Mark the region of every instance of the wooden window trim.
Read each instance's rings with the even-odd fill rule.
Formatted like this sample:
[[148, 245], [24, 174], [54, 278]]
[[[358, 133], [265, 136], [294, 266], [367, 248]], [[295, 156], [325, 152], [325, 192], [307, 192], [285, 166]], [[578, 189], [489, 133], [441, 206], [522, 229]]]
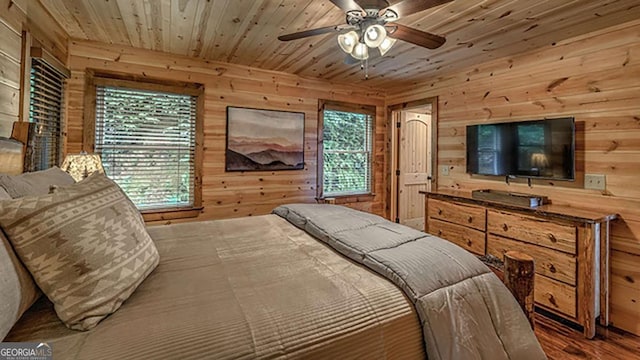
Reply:
[[202, 180], [204, 129], [204, 84], [144, 78], [132, 75], [109, 73], [100, 73], [88, 68], [85, 75], [85, 89], [83, 129], [83, 150], [92, 154], [95, 150], [96, 92], [96, 86], [116, 86], [142, 90], [146, 90], [175, 93], [183, 95], [189, 95], [197, 97], [196, 104], [196, 120], [194, 166], [194, 203], [192, 207], [145, 210], [141, 212], [145, 221], [169, 220], [198, 217], [203, 209], [202, 202]]
[[[317, 141], [317, 167], [316, 190], [316, 199], [320, 201], [327, 199], [335, 199], [335, 204], [343, 204], [355, 202], [366, 202], [373, 201], [376, 195], [373, 190], [375, 187], [375, 170], [374, 166], [375, 150], [375, 139], [377, 118], [376, 115], [376, 107], [371, 105], [363, 105], [351, 103], [320, 99], [318, 102], [318, 118]], [[350, 194], [325, 196], [323, 187], [324, 167], [323, 155], [324, 151], [323, 141], [324, 115], [325, 107], [337, 111], [361, 113], [372, 116], [371, 142], [370, 181], [370, 191], [368, 192]]]

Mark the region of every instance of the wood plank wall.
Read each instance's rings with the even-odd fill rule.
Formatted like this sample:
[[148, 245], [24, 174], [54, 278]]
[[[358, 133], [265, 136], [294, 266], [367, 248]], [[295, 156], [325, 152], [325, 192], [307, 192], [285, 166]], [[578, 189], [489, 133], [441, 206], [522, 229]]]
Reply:
[[67, 62], [67, 49], [68, 37], [65, 31], [51, 17], [37, 0], [0, 0], [0, 132], [0, 136], [10, 137], [13, 122], [23, 120], [19, 118], [21, 103], [21, 66], [23, 59], [23, 31], [28, 31], [32, 39], [32, 43], [45, 49], [63, 63]]
[[[203, 83], [205, 88], [203, 192], [204, 211], [198, 219], [216, 219], [267, 214], [277, 205], [294, 202], [313, 203], [316, 195], [317, 133], [318, 99], [324, 99], [376, 106], [374, 197], [352, 198], [347, 201], [349, 206], [383, 215], [386, 208], [384, 169], [387, 163], [386, 135], [387, 131], [384, 107], [384, 94], [365, 88], [333, 84], [324, 80], [306, 79], [288, 74], [223, 63], [207, 61], [148, 50], [84, 41], [73, 41], [69, 44], [71, 77], [68, 90], [69, 104], [67, 111], [68, 123], [67, 152], [72, 153], [80, 152], [82, 144], [85, 73], [87, 69], [105, 72], [113, 72], [150, 78]], [[305, 170], [260, 172], [225, 172], [226, 106], [251, 107], [265, 109], [298, 111], [305, 113]]]
[[26, 3], [15, 3], [8, 0], [0, 0], [0, 8], [3, 10], [0, 13], [0, 136], [8, 137], [11, 134], [12, 124], [19, 119], [20, 98], [20, 84], [22, 52], [22, 25], [26, 20]]
[[[619, 213], [622, 218], [612, 226], [612, 321], [615, 326], [640, 335], [640, 216], [640, 81], [640, 21], [634, 21], [548, 46], [538, 51], [492, 61], [452, 74], [444, 74], [425, 83], [417, 84], [410, 89], [389, 89], [387, 103], [392, 104], [439, 95], [438, 164], [450, 167], [450, 176], [439, 176], [438, 190], [457, 190], [468, 194], [474, 189], [489, 188], [547, 195], [555, 203]], [[577, 171], [580, 178], [573, 184], [558, 182], [536, 182], [531, 189], [524, 183], [506, 185], [504, 181], [473, 177], [465, 173], [466, 125], [511, 120], [523, 120], [558, 116], [575, 116], [577, 128]], [[606, 175], [606, 191], [584, 190], [582, 178], [585, 173]]]

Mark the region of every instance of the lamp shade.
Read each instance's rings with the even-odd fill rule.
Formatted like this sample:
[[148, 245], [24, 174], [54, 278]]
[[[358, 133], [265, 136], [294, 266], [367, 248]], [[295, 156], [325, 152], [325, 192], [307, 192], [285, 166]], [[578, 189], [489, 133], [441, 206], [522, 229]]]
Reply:
[[380, 52], [381, 56], [384, 56], [391, 48], [395, 43], [398, 40], [389, 37], [385, 37], [385, 38], [378, 47], [378, 48]]
[[351, 53], [358, 42], [359, 40], [358, 34], [354, 31], [350, 31], [349, 33], [343, 34], [338, 35], [338, 43], [342, 50], [347, 53]]
[[351, 54], [352, 57], [358, 60], [364, 60], [368, 58], [369, 57], [368, 50], [368, 46], [363, 43], [358, 43], [354, 48], [352, 53]]
[[98, 172], [104, 174], [104, 168], [103, 168], [100, 156], [95, 154], [80, 153], [82, 154], [77, 154], [67, 155], [63, 163], [60, 168], [64, 171], [70, 174], [70, 175], [76, 182], [82, 180], [95, 172]]
[[383, 26], [377, 24], [371, 25], [367, 27], [364, 33], [364, 41], [366, 45], [372, 48], [378, 47], [385, 39], [387, 35], [386, 30]]

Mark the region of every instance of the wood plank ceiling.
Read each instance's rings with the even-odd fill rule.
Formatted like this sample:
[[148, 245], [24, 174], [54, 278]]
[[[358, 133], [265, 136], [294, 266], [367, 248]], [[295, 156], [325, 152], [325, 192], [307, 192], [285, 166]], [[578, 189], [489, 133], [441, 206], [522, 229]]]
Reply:
[[[317, 77], [341, 83], [362, 83], [364, 77], [359, 65], [346, 65], [343, 61], [345, 57], [336, 42], [336, 33], [287, 42], [276, 40], [279, 35], [319, 27], [345, 23], [345, 14], [327, 0], [38, 0], [69, 34], [71, 38], [125, 45], [291, 73], [307, 77]], [[455, 0], [449, 3], [400, 19], [400, 23], [447, 37], [447, 42], [440, 48], [431, 51], [399, 40], [385, 57], [369, 60], [369, 79], [364, 84], [377, 88], [400, 88], [489, 60], [517, 54], [640, 17], [640, 0]]]

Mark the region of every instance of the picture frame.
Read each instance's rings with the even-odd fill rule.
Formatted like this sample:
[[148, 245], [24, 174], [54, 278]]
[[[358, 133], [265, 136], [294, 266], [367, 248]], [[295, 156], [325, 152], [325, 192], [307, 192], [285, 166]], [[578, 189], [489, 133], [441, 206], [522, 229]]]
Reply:
[[304, 131], [305, 113], [297, 112], [261, 109], [243, 107], [227, 106], [226, 111], [227, 116], [225, 158], [225, 171], [229, 172], [236, 171], [265, 171], [298, 170], [304, 169]]

